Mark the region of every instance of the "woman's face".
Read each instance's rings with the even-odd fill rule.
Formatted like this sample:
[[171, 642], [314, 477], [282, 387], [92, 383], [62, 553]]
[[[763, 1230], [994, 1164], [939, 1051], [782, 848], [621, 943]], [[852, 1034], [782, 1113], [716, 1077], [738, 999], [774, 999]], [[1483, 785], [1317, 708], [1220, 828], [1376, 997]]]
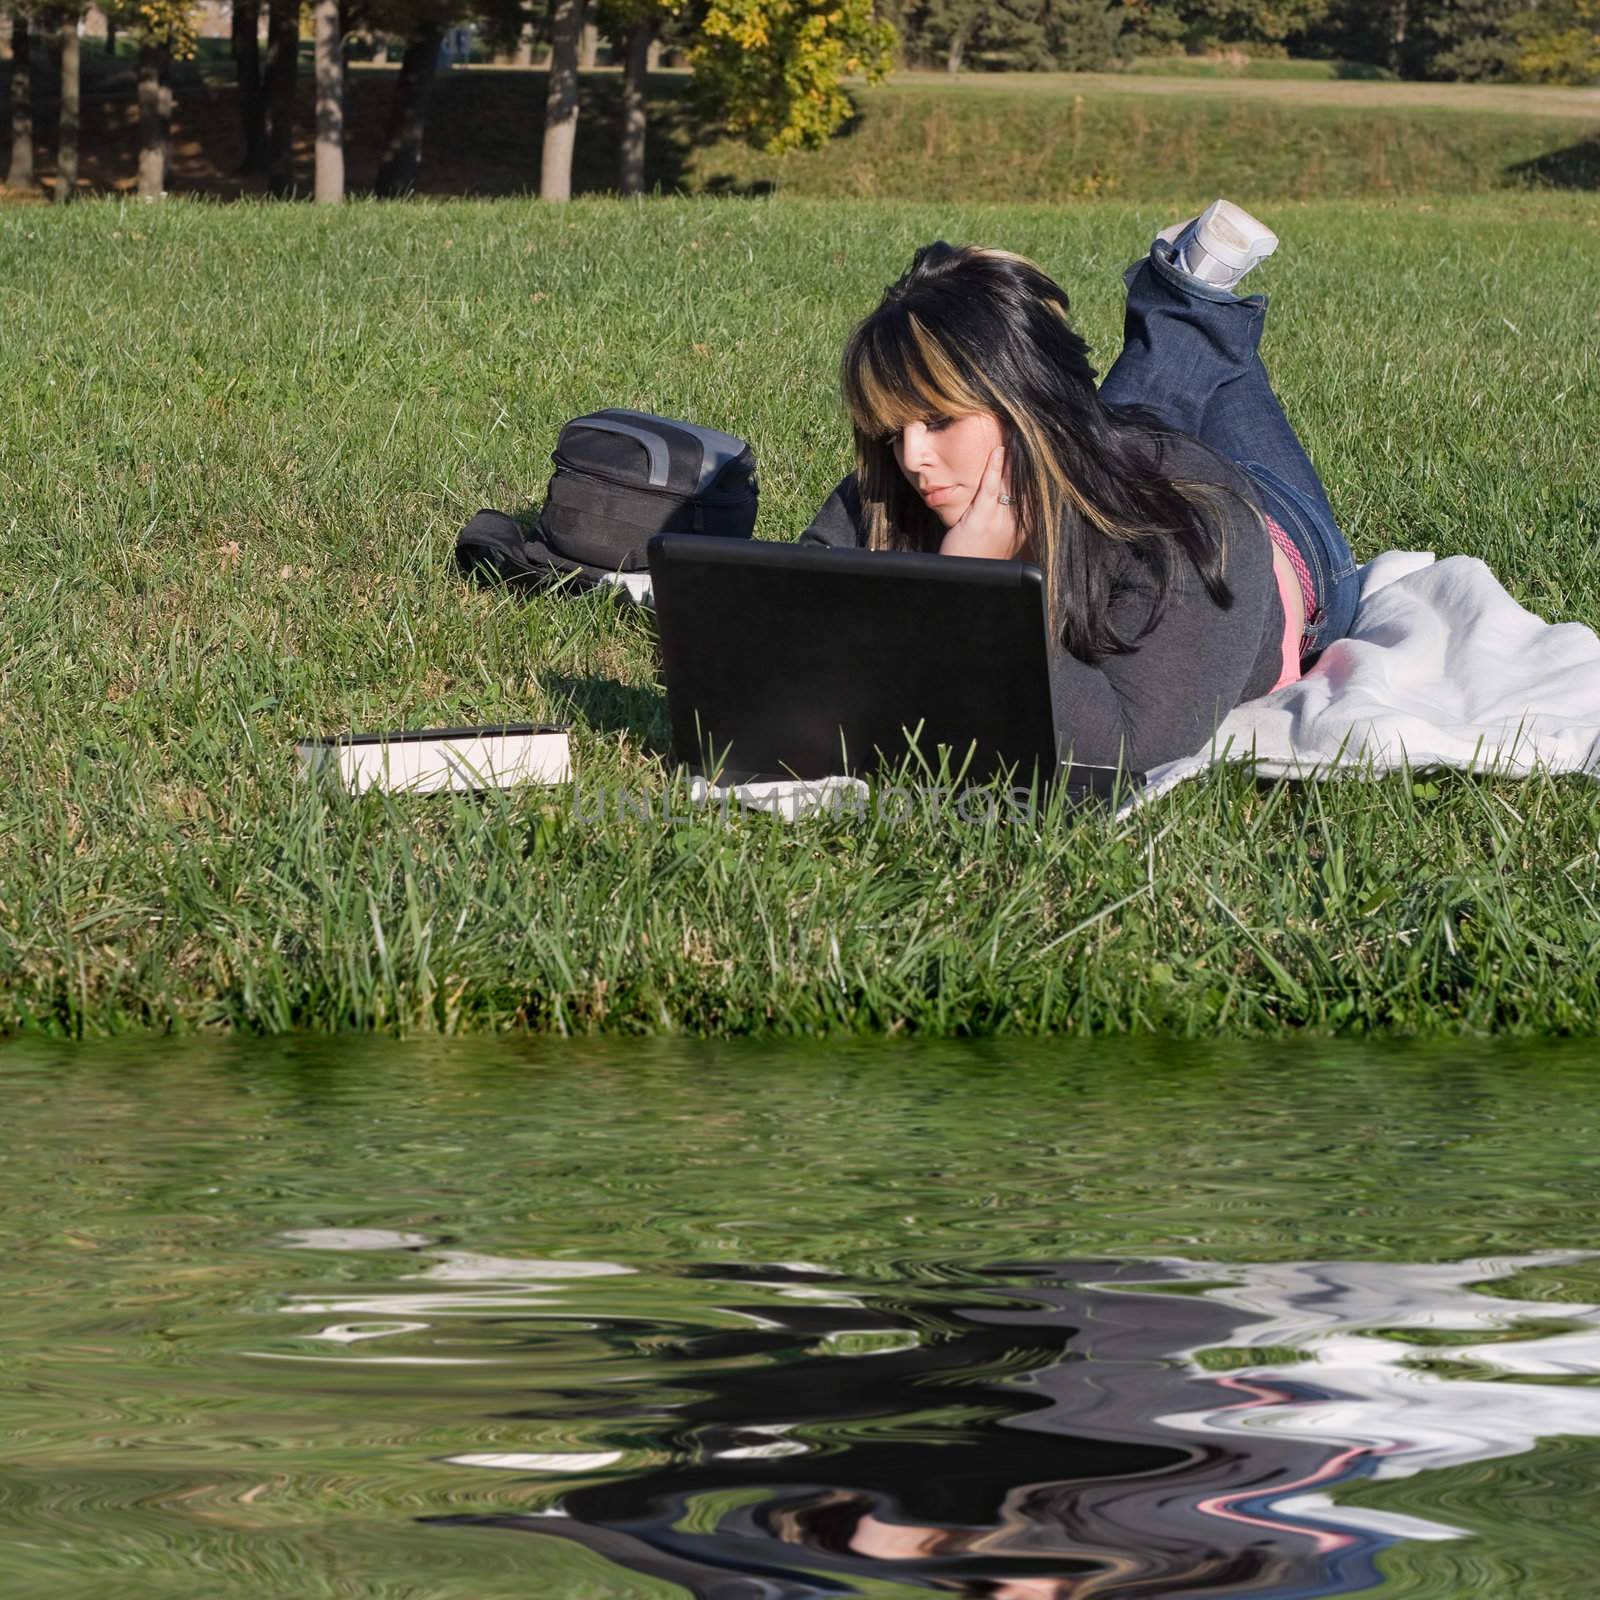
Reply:
[[990, 453], [1003, 441], [999, 422], [992, 413], [979, 412], [954, 420], [938, 419], [910, 423], [895, 437], [893, 449], [900, 470], [945, 527], [952, 527], [968, 509], [981, 481]]

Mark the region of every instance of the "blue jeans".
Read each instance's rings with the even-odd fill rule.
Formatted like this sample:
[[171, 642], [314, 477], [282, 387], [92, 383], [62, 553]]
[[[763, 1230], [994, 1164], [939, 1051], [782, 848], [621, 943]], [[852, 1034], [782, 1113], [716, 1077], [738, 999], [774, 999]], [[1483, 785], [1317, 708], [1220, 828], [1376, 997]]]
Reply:
[[1241, 297], [1190, 278], [1172, 264], [1172, 246], [1158, 239], [1147, 257], [1129, 269], [1123, 350], [1100, 387], [1100, 397], [1110, 406], [1143, 408], [1166, 425], [1194, 437], [1237, 465], [1251, 478], [1265, 510], [1282, 526], [1305, 560], [1314, 585], [1315, 609], [1307, 620], [1305, 662], [1349, 632], [1360, 593], [1353, 555], [1337, 524], [1321, 482], [1272, 389], [1258, 351], [1268, 303], [1264, 295]]

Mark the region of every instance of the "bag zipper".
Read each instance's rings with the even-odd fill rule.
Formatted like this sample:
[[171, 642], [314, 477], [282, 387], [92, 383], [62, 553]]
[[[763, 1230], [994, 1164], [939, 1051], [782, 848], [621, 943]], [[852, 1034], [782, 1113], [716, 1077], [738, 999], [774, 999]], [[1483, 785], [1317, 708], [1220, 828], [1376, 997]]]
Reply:
[[[736, 505], [746, 497], [737, 494], [699, 495], [629, 481], [609, 475], [580, 469], [565, 462], [558, 451], [551, 457], [557, 471], [569, 477], [602, 484], [615, 488], [671, 499], [681, 504], [697, 501], [707, 505]], [[748, 480], [753, 486], [755, 481], [753, 477]]]

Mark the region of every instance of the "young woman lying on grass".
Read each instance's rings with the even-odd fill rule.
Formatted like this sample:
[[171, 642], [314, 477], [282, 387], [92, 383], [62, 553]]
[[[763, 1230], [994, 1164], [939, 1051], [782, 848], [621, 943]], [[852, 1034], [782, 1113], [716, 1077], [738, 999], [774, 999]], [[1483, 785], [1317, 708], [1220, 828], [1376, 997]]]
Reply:
[[1200, 750], [1232, 707], [1295, 680], [1318, 653], [1349, 630], [1359, 593], [1353, 559], [1318, 478], [1272, 390], [1258, 352], [1267, 299], [1235, 295], [1233, 285], [1277, 246], [1275, 235], [1238, 208], [1220, 200], [1193, 222], [1167, 230], [1130, 271], [1123, 351], [1097, 392], [1084, 340], [1069, 326], [1067, 294], [1035, 264], [1005, 251], [931, 243], [849, 338], [842, 362], [843, 395], [854, 426], [858, 466], [825, 503], [800, 542], [1034, 561], [1045, 572], [1057, 729], [1078, 760], [1141, 769]]

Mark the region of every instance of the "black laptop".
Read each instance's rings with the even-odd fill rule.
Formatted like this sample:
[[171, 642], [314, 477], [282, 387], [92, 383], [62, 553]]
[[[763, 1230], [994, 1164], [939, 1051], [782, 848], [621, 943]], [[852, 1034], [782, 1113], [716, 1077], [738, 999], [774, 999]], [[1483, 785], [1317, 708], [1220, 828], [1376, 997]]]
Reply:
[[1031, 563], [845, 549], [667, 533], [651, 538], [648, 553], [676, 760], [692, 771], [724, 784], [776, 778], [820, 779], [836, 773], [868, 777], [897, 768], [909, 757], [934, 771], [948, 752], [948, 776], [974, 785], [1005, 776], [1019, 788], [1065, 780], [1072, 792], [1110, 796], [1120, 785], [1117, 769], [1078, 765], [1062, 771], [1051, 700], [1042, 571]]

